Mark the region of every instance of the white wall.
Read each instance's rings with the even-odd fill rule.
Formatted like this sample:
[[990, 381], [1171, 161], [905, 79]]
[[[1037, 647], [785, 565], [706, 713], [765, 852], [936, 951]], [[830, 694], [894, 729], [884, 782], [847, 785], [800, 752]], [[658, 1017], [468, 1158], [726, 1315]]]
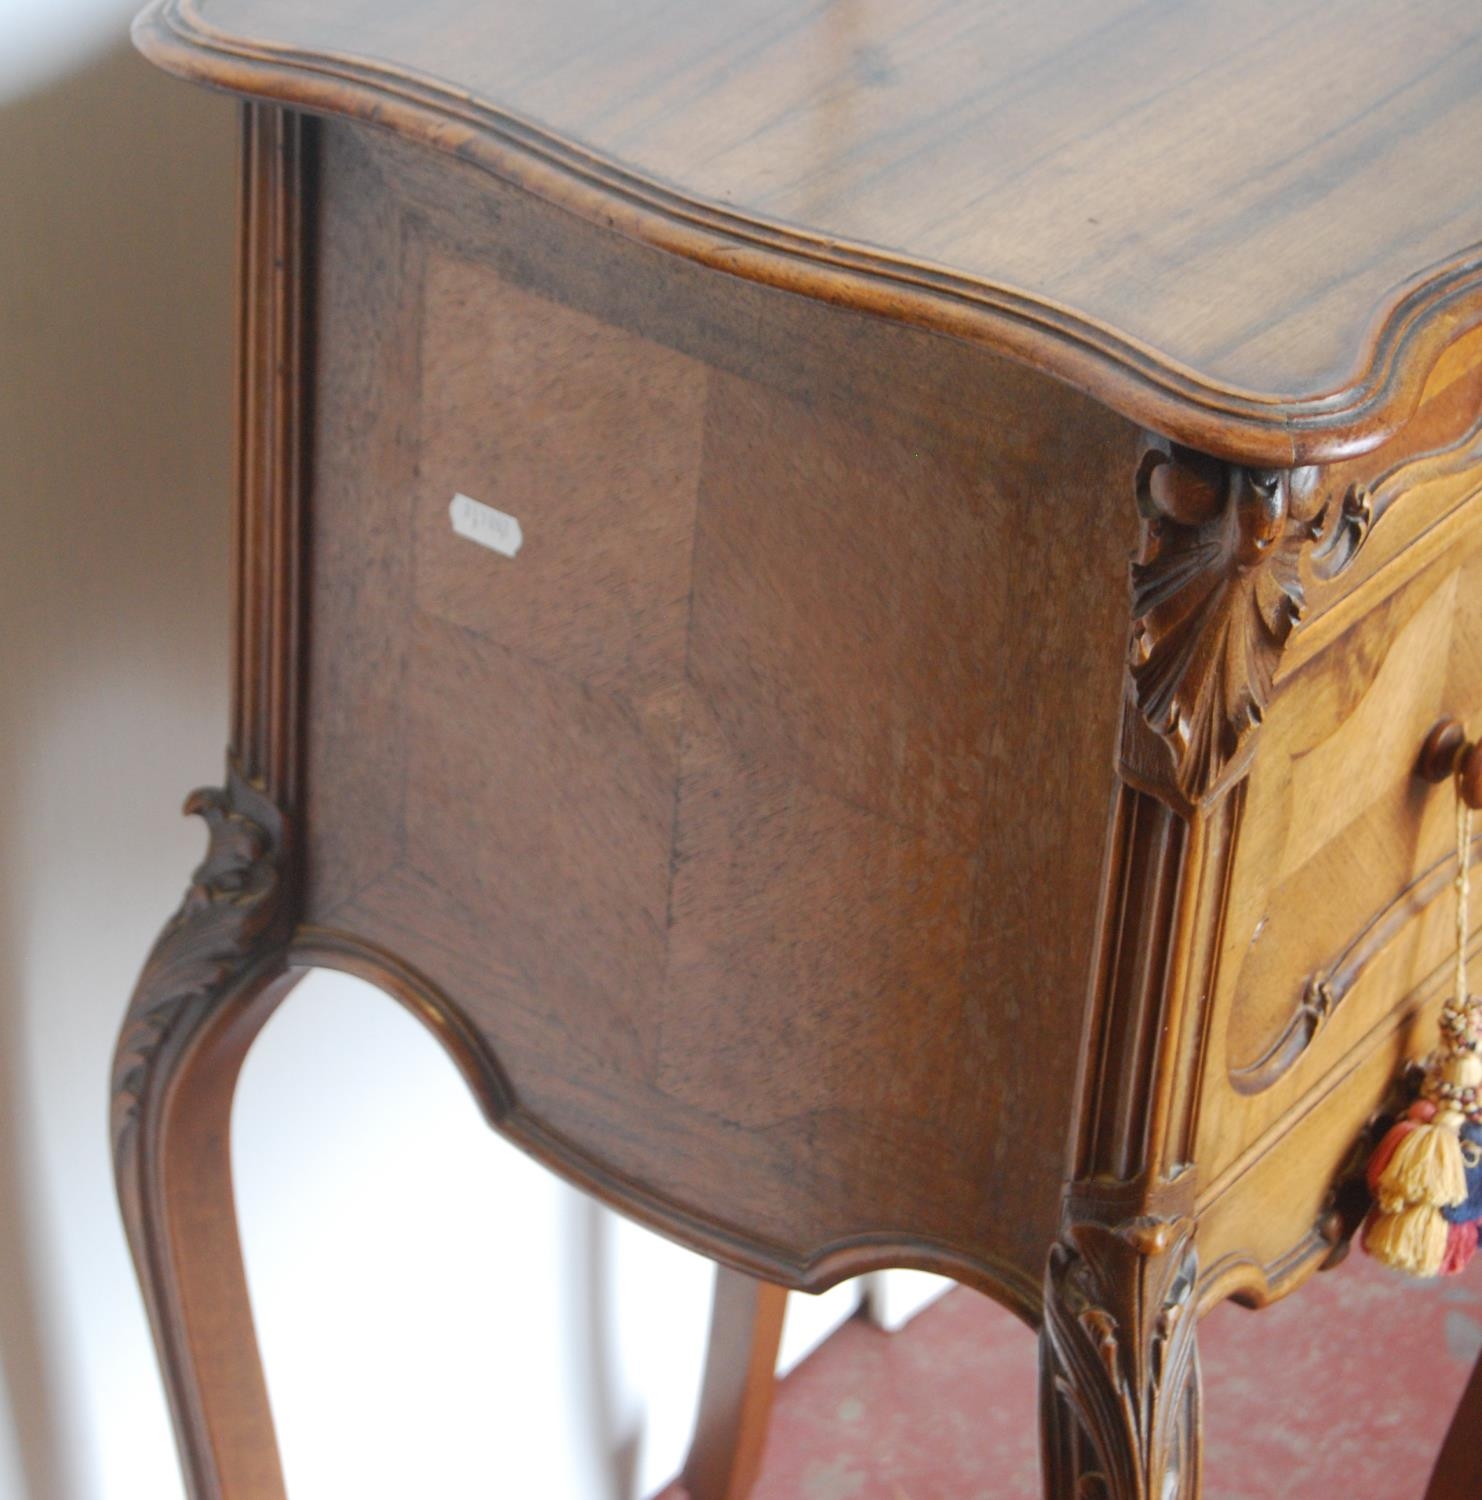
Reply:
[[183, 786], [219, 774], [226, 631], [216, 597], [224, 584], [228, 353], [221, 331], [232, 251], [231, 198], [219, 175], [231, 169], [230, 122], [220, 107], [160, 84], [121, 50], [117, 7], [105, 31], [79, 27], [71, 58], [30, 45], [13, 9], [0, 22], [0, 648], [0, 1248], [0, 1350], [9, 1402], [11, 1493], [60, 1500], [125, 1493], [169, 1497], [175, 1485], [157, 1384], [149, 1378], [144, 1325], [111, 1199], [104, 1107], [111, 1034], [151, 930], [176, 899], [199, 838], [171, 814]]
[[[0, 0], [0, 1498], [20, 1500], [166, 1500], [181, 1493], [151, 1349], [113, 1201], [105, 1129], [109, 1050], [128, 990], [151, 936], [178, 899], [202, 840], [175, 811], [190, 786], [220, 779], [225, 718], [234, 118], [231, 104], [161, 77], [131, 55], [123, 39], [128, 6], [102, 0], [23, 6]], [[237, 1118], [238, 1178], [249, 1264], [291, 1486], [296, 1498], [531, 1495], [543, 1500], [605, 1500], [651, 1493], [678, 1467], [693, 1411], [711, 1278], [707, 1264], [613, 1217], [541, 1172], [487, 1131], [434, 1043], [387, 999], [347, 978], [314, 976], [270, 1025], [245, 1071]], [[828, 1308], [795, 1301], [788, 1332], [789, 1359], [852, 1303], [848, 1288]]]

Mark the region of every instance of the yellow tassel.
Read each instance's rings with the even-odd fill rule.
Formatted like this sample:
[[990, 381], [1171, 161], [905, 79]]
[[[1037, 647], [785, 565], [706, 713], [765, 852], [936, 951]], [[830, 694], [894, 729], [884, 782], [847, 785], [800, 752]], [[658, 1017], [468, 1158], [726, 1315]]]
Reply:
[[1467, 1200], [1467, 1182], [1459, 1135], [1445, 1123], [1421, 1123], [1401, 1140], [1379, 1177], [1376, 1194], [1383, 1209], [1388, 1213], [1398, 1204], [1425, 1205], [1439, 1208], [1458, 1205]]
[[1439, 1273], [1447, 1252], [1449, 1226], [1439, 1210], [1428, 1205], [1415, 1205], [1393, 1213], [1376, 1213], [1371, 1216], [1364, 1234], [1364, 1247], [1370, 1255], [1392, 1268], [1415, 1276], [1432, 1277]]

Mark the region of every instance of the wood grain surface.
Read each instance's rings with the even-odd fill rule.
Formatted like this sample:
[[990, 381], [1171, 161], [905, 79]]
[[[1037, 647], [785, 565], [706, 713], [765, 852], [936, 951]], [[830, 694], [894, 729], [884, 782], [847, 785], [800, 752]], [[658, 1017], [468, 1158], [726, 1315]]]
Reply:
[[980, 0], [735, 0], [722, 6], [660, 0], [391, 4], [384, 0], [162, 0], [138, 28], [144, 50], [178, 72], [310, 108], [348, 112], [458, 152], [603, 221], [733, 271], [996, 343], [1079, 384], [1168, 435], [1254, 463], [1332, 456], [1381, 441], [1411, 410], [1428, 368], [1456, 332], [1482, 319], [1482, 12], [1466, 0], [1288, 0], [984, 3]]
[[[527, 191], [465, 135], [465, 162], [364, 124], [253, 104], [246, 111], [235, 710], [226, 786], [196, 795], [211, 846], [135, 989], [117, 1051], [112, 1114], [121, 1203], [166, 1369], [193, 1496], [249, 1500], [281, 1493], [231, 1218], [226, 1139], [233, 1080], [250, 1039], [302, 966], [336, 965], [373, 980], [432, 1027], [499, 1128], [576, 1184], [738, 1270], [807, 1290], [886, 1263], [950, 1272], [1041, 1323], [1047, 1497], [1196, 1500], [1200, 1486], [1197, 1314], [1217, 1296], [1270, 1301], [1342, 1253], [1366, 1141], [1394, 1109], [1400, 1063], [1424, 1044], [1445, 972], [1443, 792], [1415, 773], [1436, 719], [1481, 712], [1482, 336], [1459, 311], [1423, 376], [1425, 336], [1401, 339], [1415, 411], [1391, 440], [1326, 464], [1276, 468], [1212, 457], [904, 307], [871, 306], [858, 268], [830, 283], [724, 271], [558, 192]], [[478, 502], [520, 524], [519, 555], [480, 546], [452, 522]], [[715, 1366], [732, 1408], [752, 1360]]]
[[[361, 128], [331, 122], [321, 131], [314, 499], [310, 538], [304, 960], [390, 952], [415, 973], [429, 1009], [461, 1018], [498, 1058], [509, 1091], [481, 1090], [500, 1123], [582, 1182], [756, 1276], [817, 1287], [864, 1265], [900, 1261], [953, 1270], [1034, 1316], [1040, 1267], [1056, 1224], [1120, 700], [1131, 507], [1100, 476], [1133, 460], [1136, 432], [1072, 391], [982, 351], [735, 280], [591, 227], [541, 201]], [[454, 534], [447, 507], [458, 491], [518, 517], [526, 541], [513, 561]], [[1028, 757], [1006, 729], [1039, 721], [1058, 729]]]

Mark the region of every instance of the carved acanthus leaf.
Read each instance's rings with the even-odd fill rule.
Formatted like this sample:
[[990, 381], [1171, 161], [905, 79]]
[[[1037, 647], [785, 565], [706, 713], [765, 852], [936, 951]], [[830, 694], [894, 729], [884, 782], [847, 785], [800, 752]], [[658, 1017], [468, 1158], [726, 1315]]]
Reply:
[[1277, 661], [1305, 605], [1300, 564], [1302, 551], [1322, 533], [1322, 518], [1316, 470], [1260, 471], [1232, 466], [1157, 439], [1147, 445], [1138, 471], [1138, 502], [1145, 521], [1142, 554], [1132, 569], [1133, 619], [1130, 670], [1134, 699], [1141, 718], [1169, 749], [1176, 789], [1189, 803], [1198, 803], [1231, 783], [1246, 767], [1268, 702]]
[[1197, 1267], [1190, 1220], [1142, 1219], [1119, 1225], [1075, 1224], [1050, 1254], [1043, 1339], [1044, 1376], [1061, 1411], [1073, 1417], [1095, 1454], [1094, 1466], [1079, 1473], [1077, 1495], [1109, 1500], [1177, 1500], [1198, 1494], [1198, 1380], [1195, 1295]]
[[1324, 580], [1335, 578], [1351, 563], [1366, 539], [1373, 525], [1375, 510], [1372, 492], [1364, 485], [1355, 485], [1348, 489], [1331, 524], [1326, 526], [1321, 542], [1313, 549], [1311, 560], [1314, 573]]
[[182, 904], [155, 941], [135, 989], [115, 1051], [113, 1077], [112, 1131], [115, 1155], [121, 1157], [132, 1144], [152, 1062], [182, 1015], [194, 1006], [209, 1004], [274, 926], [280, 907], [281, 871], [274, 839], [265, 825], [238, 808], [227, 790], [203, 789], [190, 794], [184, 812], [204, 818], [209, 838], [207, 855], [195, 872]]

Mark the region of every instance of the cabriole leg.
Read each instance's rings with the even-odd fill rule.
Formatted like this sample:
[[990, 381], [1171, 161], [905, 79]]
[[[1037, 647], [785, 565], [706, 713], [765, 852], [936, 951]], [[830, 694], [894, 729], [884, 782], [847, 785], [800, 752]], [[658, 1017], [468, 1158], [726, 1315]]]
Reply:
[[1472, 1500], [1482, 1493], [1482, 1360], [1478, 1360], [1454, 1417], [1426, 1493], [1426, 1500]]
[[774, 1396], [776, 1363], [787, 1297], [786, 1289], [718, 1266], [705, 1374], [695, 1434], [684, 1468], [683, 1482], [691, 1500], [746, 1500], [759, 1473]]
[[1041, 1340], [1041, 1409], [1046, 1500], [1196, 1500], [1201, 1491], [1199, 1376], [1196, 1343], [1196, 1262], [1188, 1222], [1148, 1218], [1115, 1225], [1076, 1223], [1051, 1253], [1046, 1282], [1046, 1308]]
[[298, 976], [285, 970], [280, 957], [285, 905], [280, 857], [283, 830], [275, 810], [244, 785], [235, 782], [228, 791], [195, 792], [186, 807], [207, 821], [211, 844], [180, 909], [161, 932], [134, 992], [115, 1052], [111, 1118], [116, 1179], [126, 1229], [150, 1317], [192, 1500], [282, 1500], [283, 1483], [247, 1294], [236, 1222], [230, 1162], [230, 1113], [239, 1068], [254, 1037]]

